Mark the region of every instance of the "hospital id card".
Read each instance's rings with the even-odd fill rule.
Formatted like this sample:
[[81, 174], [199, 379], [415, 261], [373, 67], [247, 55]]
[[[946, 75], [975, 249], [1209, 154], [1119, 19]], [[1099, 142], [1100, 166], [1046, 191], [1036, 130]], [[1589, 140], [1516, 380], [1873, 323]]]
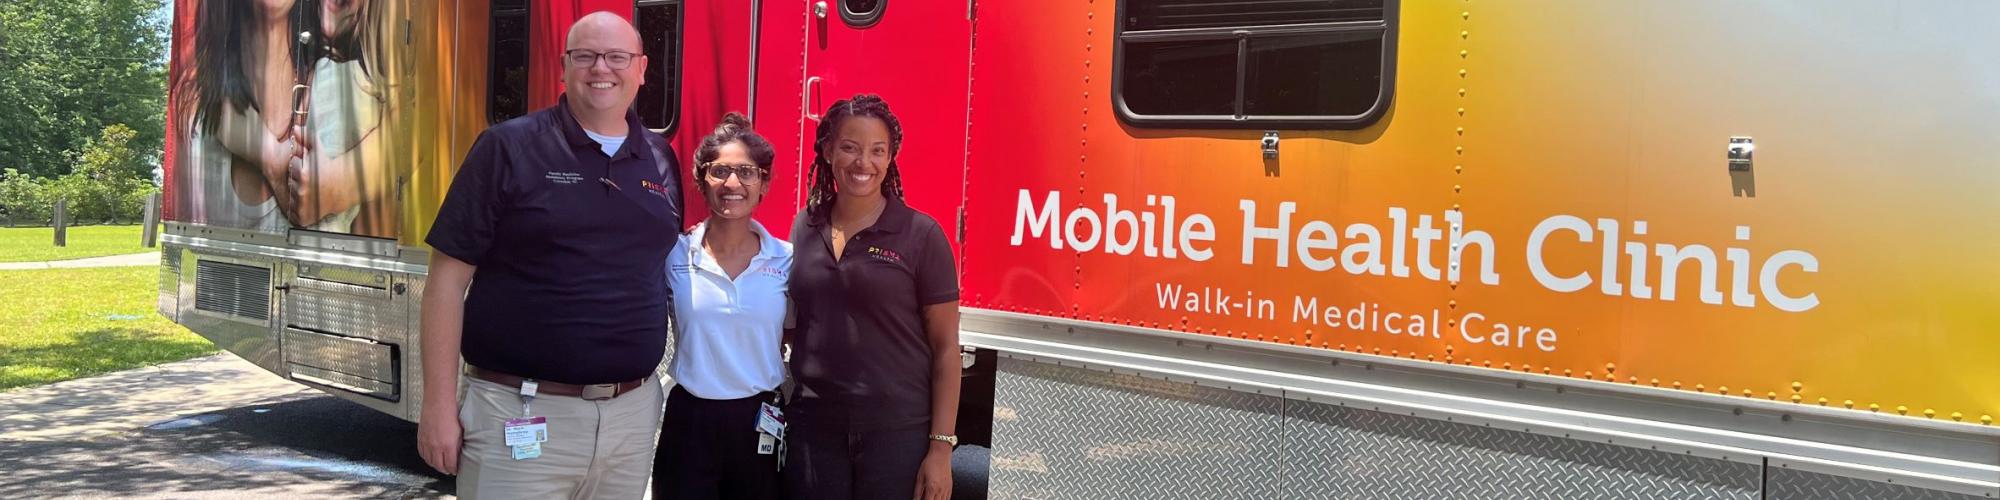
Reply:
[[764, 434], [782, 440], [784, 436], [786, 425], [782, 411], [776, 407], [767, 403], [762, 402], [755, 429]]
[[548, 441], [548, 433], [545, 417], [528, 417], [507, 420], [504, 426], [505, 444], [509, 446], [517, 446], [532, 443], [540, 443]]

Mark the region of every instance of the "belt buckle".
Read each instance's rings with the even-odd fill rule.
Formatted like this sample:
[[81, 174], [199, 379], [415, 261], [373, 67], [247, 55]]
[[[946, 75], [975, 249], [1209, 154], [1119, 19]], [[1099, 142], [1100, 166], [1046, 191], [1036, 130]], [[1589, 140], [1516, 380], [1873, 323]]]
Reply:
[[618, 384], [595, 384], [582, 386], [581, 400], [607, 400], [617, 396]]

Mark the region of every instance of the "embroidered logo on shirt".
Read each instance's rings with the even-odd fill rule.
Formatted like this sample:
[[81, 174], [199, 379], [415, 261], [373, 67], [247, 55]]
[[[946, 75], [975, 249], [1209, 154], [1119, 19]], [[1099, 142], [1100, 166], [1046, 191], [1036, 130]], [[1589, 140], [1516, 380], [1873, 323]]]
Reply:
[[871, 257], [888, 262], [899, 264], [903, 264], [903, 259], [900, 254], [892, 250], [874, 246], [869, 246], [867, 252]]
[[773, 276], [782, 279], [787, 277], [789, 271], [785, 268], [776, 266], [765, 266], [756, 271], [762, 274]]
[[645, 180], [641, 180], [641, 186], [648, 191], [665, 199], [668, 195], [668, 189], [664, 185]]
[[581, 183], [584, 178], [580, 173], [572, 172], [564, 172], [550, 171], [545, 174], [545, 179], [555, 184], [570, 185]]

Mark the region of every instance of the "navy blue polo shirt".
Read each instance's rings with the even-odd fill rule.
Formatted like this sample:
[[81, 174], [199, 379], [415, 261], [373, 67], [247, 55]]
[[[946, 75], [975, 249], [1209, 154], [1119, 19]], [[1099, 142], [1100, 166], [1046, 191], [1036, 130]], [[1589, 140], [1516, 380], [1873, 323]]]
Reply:
[[790, 290], [796, 313], [791, 365], [798, 389], [785, 412], [796, 421], [863, 431], [926, 425], [930, 422], [933, 348], [927, 334], [922, 307], [959, 300], [958, 276], [950, 243], [936, 220], [891, 198], [875, 224], [850, 236], [839, 259], [834, 259], [827, 215], [801, 212], [790, 233], [794, 248]]
[[479, 368], [561, 383], [596, 384], [636, 380], [652, 374], [664, 354], [670, 301], [663, 267], [681, 229], [682, 209], [676, 161], [666, 139], [645, 129], [636, 112], [627, 112], [629, 135], [619, 150], [607, 156], [572, 117], [564, 96], [558, 105], [495, 125], [480, 134], [454, 178], [426, 241], [435, 250], [477, 267], [466, 298], [461, 351], [466, 362]]

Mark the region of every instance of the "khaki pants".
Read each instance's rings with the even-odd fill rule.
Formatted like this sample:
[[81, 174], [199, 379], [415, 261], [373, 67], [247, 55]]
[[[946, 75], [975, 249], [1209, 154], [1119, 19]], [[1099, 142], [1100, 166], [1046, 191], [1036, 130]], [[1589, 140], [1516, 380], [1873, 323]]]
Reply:
[[540, 458], [513, 460], [511, 448], [505, 445], [503, 426], [506, 420], [523, 416], [518, 389], [462, 376], [465, 383], [460, 404], [460, 418], [464, 434], [456, 494], [462, 499], [639, 499], [645, 495], [655, 453], [655, 439], [660, 428], [664, 398], [658, 384], [651, 381], [630, 392], [609, 400], [588, 401], [573, 397], [547, 396], [533, 398], [531, 412], [547, 419], [548, 441], [542, 444]]

